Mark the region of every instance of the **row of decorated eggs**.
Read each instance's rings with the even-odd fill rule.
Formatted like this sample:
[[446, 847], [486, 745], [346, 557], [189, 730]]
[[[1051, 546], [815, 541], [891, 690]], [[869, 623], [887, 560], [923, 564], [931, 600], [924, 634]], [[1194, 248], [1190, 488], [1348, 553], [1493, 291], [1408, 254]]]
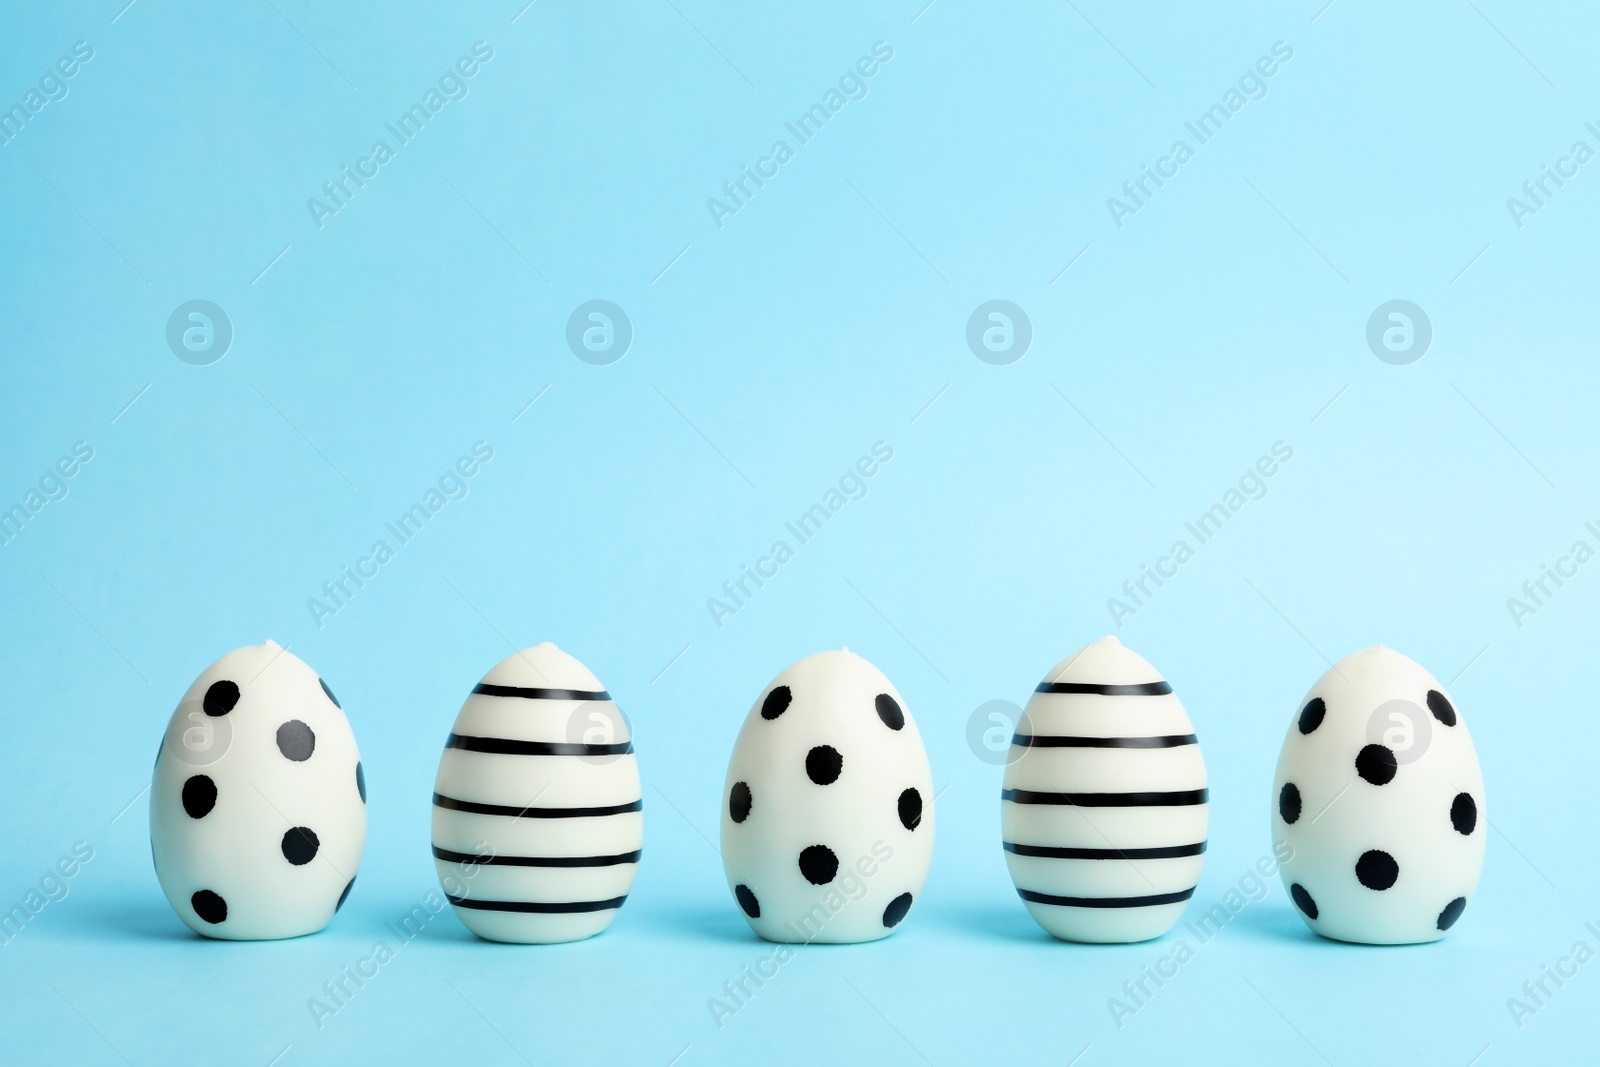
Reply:
[[[332, 691], [306, 664], [271, 641], [229, 652], [200, 675], [174, 713], [157, 756], [151, 799], [152, 856], [163, 891], [182, 921], [205, 936], [242, 940], [290, 937], [321, 930], [350, 894], [365, 844], [367, 791], [352, 729]], [[934, 791], [925, 749], [903, 697], [875, 666], [847, 650], [812, 655], [786, 668], [757, 697], [736, 740], [723, 792], [721, 853], [733, 900], [757, 935], [777, 942], [863, 942], [886, 936], [904, 920], [920, 895], [933, 855]], [[1351, 655], [1328, 671], [1300, 703], [1282, 749], [1273, 789], [1273, 843], [1286, 889], [1310, 929], [1333, 939], [1383, 944], [1437, 940], [1458, 920], [1478, 881], [1484, 848], [1483, 786], [1472, 741], [1445, 690], [1418, 664], [1381, 646]], [[441, 882], [460, 920], [481, 938], [548, 944], [590, 937], [607, 927], [629, 895], [643, 846], [641, 786], [628, 722], [598, 679], [579, 661], [547, 642], [503, 659], [469, 693], [446, 741], [433, 793], [432, 849]], [[1017, 725], [1001, 791], [1002, 846], [1011, 877], [1032, 918], [1058, 939], [1129, 943], [1159, 936], [1175, 926], [1197, 886], [1207, 842], [1208, 780], [1194, 728], [1170, 684], [1142, 657], [1107, 636], [1059, 662], [1038, 686]]]

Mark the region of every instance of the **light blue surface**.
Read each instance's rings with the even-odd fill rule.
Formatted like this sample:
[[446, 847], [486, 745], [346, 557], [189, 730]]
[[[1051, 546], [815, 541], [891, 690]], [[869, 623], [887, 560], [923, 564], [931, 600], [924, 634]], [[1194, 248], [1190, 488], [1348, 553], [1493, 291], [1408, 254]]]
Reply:
[[[89, 1064], [976, 1062], [1326, 1062], [1546, 1063], [1590, 1049], [1600, 964], [1589, 963], [1517, 1027], [1506, 1002], [1583, 940], [1600, 950], [1594, 812], [1594, 631], [1600, 564], [1588, 564], [1519, 627], [1506, 602], [1600, 521], [1593, 316], [1600, 163], [1588, 162], [1518, 228], [1506, 201], [1581, 140], [1600, 150], [1592, 10], [1477, 0], [1396, 12], [1370, 1], [1156, 7], [886, 3], [734, 7], [691, 0], [414, 5], [112, 1], [0, 16], [0, 103], [18, 102], [80, 40], [94, 52], [1, 150], [0, 504], [10, 507], [80, 441], [94, 454], [0, 551], [5, 723], [0, 904], [18, 903], [78, 841], [94, 855], [0, 952], [0, 1059]], [[998, 849], [998, 769], [968, 751], [967, 718], [987, 700], [1021, 701], [1058, 658], [1114, 627], [1106, 604], [1280, 440], [1294, 459], [1116, 633], [1172, 679], [1199, 731], [1213, 784], [1211, 849], [1193, 913], [1218, 901], [1267, 851], [1272, 768], [1297, 700], [1334, 658], [1381, 641], [1410, 654], [1450, 686], [1478, 744], [1493, 828], [1479, 894], [1450, 938], [1434, 946], [1380, 951], [1317, 941], [1275, 883], [1119, 1028], [1106, 1004], [1176, 942], [1090, 949], [1050, 942], [1016, 900]], [[719, 1030], [706, 1003], [770, 953], [735, 912], [715, 849], [724, 764], [749, 703], [794, 658], [846, 643], [894, 678], [926, 738], [939, 796], [934, 870], [905, 928], [877, 945], [805, 949]], [[631, 713], [645, 782], [646, 854], [630, 903], [598, 940], [543, 950], [476, 942], [447, 911], [402, 948], [387, 926], [434, 891], [427, 802], [441, 742], [466, 690], [511, 647], [547, 639], [583, 658]], [[149, 865], [144, 788], [160, 731], [193, 676], [226, 650], [270, 637], [289, 645], [340, 694], [363, 751], [372, 806], [367, 857], [349, 904], [324, 934], [270, 945], [202, 942], [170, 914]], [[480, 440], [495, 456], [346, 606], [317, 625], [306, 605]], [[721, 628], [706, 605], [880, 440], [894, 459]], [[494, 52], [322, 227], [307, 206], [480, 41]], [[168, 316], [197, 298], [225, 308], [235, 336], [220, 362], [191, 366], [167, 347]], [[1396, 298], [1425, 308], [1434, 336], [1421, 361], [1391, 366], [1366, 346], [1368, 315]], [[566, 346], [568, 315], [597, 298], [625, 308], [634, 337], [620, 362], [592, 366]], [[967, 316], [996, 298], [1024, 308], [1033, 338], [1021, 361], [991, 366], [966, 346]], [[1185, 130], [1278, 43], [1294, 53], [1205, 145]], [[882, 41], [892, 55], [806, 144], [785, 129]], [[383, 938], [396, 956], [319, 1029], [306, 1003]], [[1106, 203], [1181, 138], [1194, 153], [1119, 229]], [[782, 138], [793, 154], [719, 229], [706, 202]]]

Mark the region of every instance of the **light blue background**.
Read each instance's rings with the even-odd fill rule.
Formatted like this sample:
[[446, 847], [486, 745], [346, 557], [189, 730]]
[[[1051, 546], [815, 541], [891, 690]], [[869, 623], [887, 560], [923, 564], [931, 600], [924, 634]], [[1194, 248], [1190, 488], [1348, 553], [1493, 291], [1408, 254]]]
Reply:
[[[0, 1038], [8, 1062], [269, 1064], [381, 1062], [1069, 1062], [1546, 1062], [1590, 1046], [1600, 967], [1591, 963], [1518, 1030], [1505, 1003], [1600, 920], [1594, 812], [1593, 636], [1600, 567], [1591, 564], [1519, 628], [1505, 602], [1598, 520], [1593, 316], [1600, 163], [1590, 163], [1519, 230], [1505, 203], [1600, 120], [1592, 10], [1473, 0], [1394, 10], [1370, 1], [1170, 6], [846, 3], [740, 7], [685, 0], [424, 5], [114, 1], [2, 16], [0, 101], [10, 106], [80, 39], [95, 56], [0, 154], [0, 502], [9, 507], [79, 440], [95, 457], [0, 553], [5, 724], [0, 904], [9, 909], [79, 840], [95, 857], [0, 955]], [[1054, 661], [1113, 627], [1105, 603], [1279, 440], [1295, 458], [1118, 633], [1173, 680], [1200, 733], [1213, 784], [1211, 848], [1192, 917], [1267, 854], [1271, 774], [1290, 715], [1329, 660], [1381, 641], [1419, 660], [1451, 687], [1483, 761], [1492, 831], [1478, 897], [1447, 941], [1381, 951], [1318, 941], [1275, 883], [1119, 1030], [1105, 1003], [1174, 942], [1090, 949], [1051, 942], [1016, 900], [998, 849], [998, 769], [968, 751], [966, 720], [986, 700], [1022, 700]], [[428, 797], [442, 739], [467, 689], [512, 647], [552, 639], [587, 662], [631, 713], [645, 782], [646, 854], [630, 903], [601, 938], [551, 949], [490, 946], [444, 913], [319, 1031], [305, 1003], [433, 888]], [[895, 679], [924, 735], [938, 788], [938, 847], [925, 893], [901, 932], [873, 946], [806, 949], [719, 1031], [706, 1001], [768, 952], [731, 903], [715, 848], [725, 759], [753, 698], [792, 659], [847, 643]], [[372, 805], [367, 857], [349, 904], [324, 934], [270, 945], [203, 942], [171, 915], [149, 866], [146, 797], [151, 752], [181, 692], [219, 654], [271, 636], [315, 667], [341, 696], [362, 747]], [[337, 615], [316, 626], [305, 604], [480, 439], [495, 459]], [[895, 458], [720, 630], [705, 604], [879, 439]], [[880, 39], [895, 54], [828, 126], [719, 230], [705, 204]], [[481, 38], [494, 59], [321, 230], [305, 205]], [[1295, 52], [1252, 101], [1120, 230], [1105, 205], [1279, 40]], [[563, 340], [571, 310], [597, 297], [625, 307], [636, 336], [620, 363], [589, 366]], [[167, 316], [191, 298], [222, 305], [236, 334], [220, 363], [191, 367], [166, 347]], [[967, 315], [997, 297], [1024, 307], [1035, 336], [1020, 362], [991, 367], [965, 345]], [[1397, 297], [1424, 307], [1435, 337], [1419, 363], [1387, 365], [1364, 342], [1372, 309]]]

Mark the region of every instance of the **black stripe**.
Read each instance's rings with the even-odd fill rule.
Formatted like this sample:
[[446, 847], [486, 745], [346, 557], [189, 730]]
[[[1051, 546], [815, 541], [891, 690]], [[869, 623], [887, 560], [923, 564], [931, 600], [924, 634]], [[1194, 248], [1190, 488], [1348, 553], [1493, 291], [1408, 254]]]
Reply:
[[1045, 804], [1097, 807], [1181, 806], [1208, 803], [1208, 789], [1161, 792], [1079, 793], [1047, 792], [1012, 789], [1004, 789], [1001, 798], [1021, 804]]
[[1003, 842], [1004, 850], [1020, 856], [1047, 858], [1100, 860], [1111, 859], [1155, 859], [1184, 857], [1200, 855], [1206, 851], [1207, 843], [1203, 841], [1195, 844], [1124, 849], [1040, 846]]
[[464, 865], [493, 865], [565, 868], [598, 867], [639, 862], [641, 850], [615, 855], [556, 857], [506, 856], [492, 855], [482, 856], [448, 850], [433, 845], [432, 852], [436, 858]]
[[1172, 687], [1166, 680], [1133, 684], [1104, 684], [1067, 682], [1041, 683], [1036, 689], [1036, 693], [1053, 694], [1083, 694], [1117, 696], [1163, 695], [1172, 694]]
[[1153, 749], [1176, 747], [1198, 744], [1195, 734], [1128, 737], [1103, 737], [1015, 734], [1011, 744], [1023, 747], [1047, 747]]
[[601, 911], [618, 908], [625, 902], [626, 896], [606, 900], [561, 902], [488, 901], [447, 894], [449, 900], [454, 906], [475, 910], [541, 914], [565, 914]]
[[1091, 908], [1133, 908], [1168, 904], [1189, 900], [1195, 892], [1195, 887], [1178, 892], [1128, 897], [1073, 897], [1048, 895], [1018, 888], [1019, 896], [1026, 901], [1052, 905]]
[[603, 701], [611, 699], [607, 691], [589, 691], [547, 688], [508, 686], [485, 683], [480, 683], [471, 691], [475, 695], [484, 695], [533, 699], [566, 700], [588, 700]]
[[468, 736], [450, 733], [445, 747], [485, 753], [542, 756], [603, 756], [633, 753], [631, 741], [613, 744], [595, 744], [529, 741], [505, 738]]
[[642, 810], [642, 798], [626, 804], [595, 807], [543, 808], [488, 804], [457, 799], [434, 793], [432, 801], [435, 806], [467, 813], [528, 818], [571, 818], [608, 816]]

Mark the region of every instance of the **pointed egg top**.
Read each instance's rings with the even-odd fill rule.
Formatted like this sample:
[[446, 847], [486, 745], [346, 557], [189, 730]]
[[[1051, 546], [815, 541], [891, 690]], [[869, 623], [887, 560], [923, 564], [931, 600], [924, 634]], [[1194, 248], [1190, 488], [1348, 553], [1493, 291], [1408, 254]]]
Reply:
[[579, 660], [547, 641], [512, 654], [495, 665], [482, 679], [483, 684], [536, 688], [600, 691], [605, 688], [592, 672]]
[[1122, 644], [1116, 637], [1107, 635], [1078, 650], [1056, 664], [1045, 677], [1044, 683], [1073, 682], [1122, 685], [1160, 682], [1164, 680], [1159, 671], [1145, 659]]

